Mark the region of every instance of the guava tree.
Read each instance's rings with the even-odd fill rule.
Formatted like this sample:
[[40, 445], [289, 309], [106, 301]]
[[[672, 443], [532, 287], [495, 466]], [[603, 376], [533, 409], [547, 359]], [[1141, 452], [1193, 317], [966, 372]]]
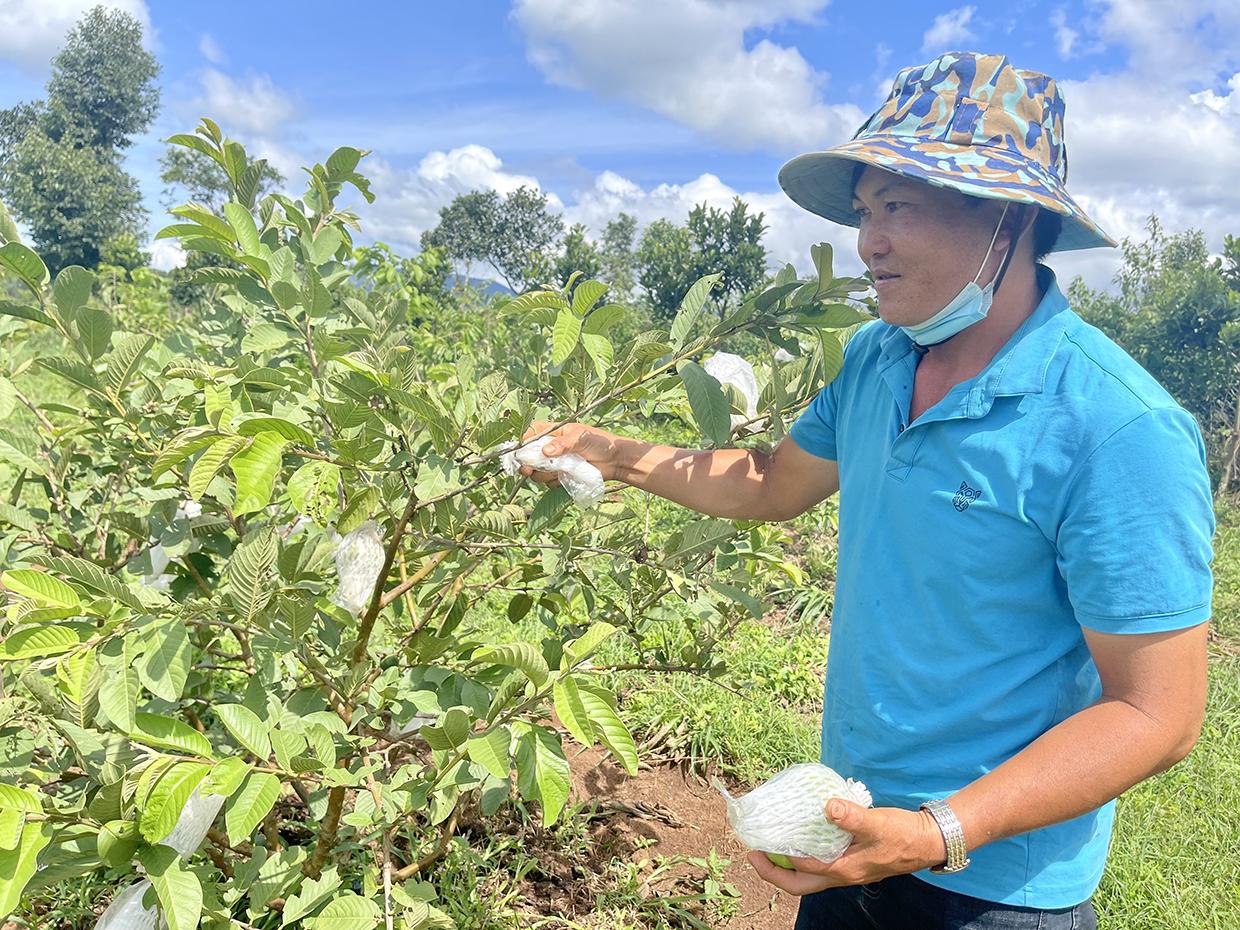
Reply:
[[[230, 198], [218, 213], [194, 202], [173, 209], [178, 221], [158, 234], [225, 260], [194, 272], [212, 298], [166, 338], [125, 331], [95, 299], [92, 273], [70, 266], [50, 280], [40, 256], [13, 239], [0, 246], [0, 264], [14, 299], [0, 300], [0, 337], [13, 349], [0, 364], [0, 459], [13, 479], [0, 504], [0, 551], [7, 604], [0, 655], [0, 916], [51, 883], [106, 866], [146, 875], [121, 904], [158, 907], [169, 928], [445, 926], [426, 876], [463, 823], [484, 822], [506, 804], [524, 804], [548, 825], [564, 810], [570, 777], [561, 733], [585, 745], [600, 743], [631, 773], [639, 760], [595, 652], [628, 639], [631, 665], [718, 668], [711, 649], [746, 611], [761, 615], [753, 580], [770, 555], [753, 524], [696, 518], [655, 546], [629, 495], [614, 492], [591, 510], [575, 508], [566, 494], [502, 474], [498, 447], [522, 439], [535, 419], [621, 425], [637, 417], [670, 416], [698, 425], [704, 445], [729, 444], [737, 401], [695, 361], [731, 335], [746, 332], [798, 356], [784, 365], [763, 359], [762, 443], [778, 439], [786, 417], [840, 368], [842, 335], [868, 317], [850, 299], [865, 283], [832, 277], [828, 247], [814, 248], [818, 277], [802, 282], [788, 266], [769, 289], [721, 318], [705, 311], [716, 276], [694, 283], [668, 329], [611, 339], [625, 312], [595, 280], [531, 291], [491, 309], [481, 332], [470, 326], [441, 338], [412, 323], [406, 281], [377, 273], [372, 250], [360, 275], [351, 238], [359, 219], [339, 199], [372, 200], [356, 148], [341, 148], [309, 170], [304, 196], [258, 195], [261, 177], [241, 146], [205, 119], [195, 133], [169, 140], [210, 157], [228, 177]], [[698, 639], [683, 655], [665, 656], [649, 635], [668, 601], [685, 602]], [[537, 613], [542, 641], [483, 641], [472, 620], [497, 608], [515, 622]], [[64, 394], [27, 387], [54, 377]]]

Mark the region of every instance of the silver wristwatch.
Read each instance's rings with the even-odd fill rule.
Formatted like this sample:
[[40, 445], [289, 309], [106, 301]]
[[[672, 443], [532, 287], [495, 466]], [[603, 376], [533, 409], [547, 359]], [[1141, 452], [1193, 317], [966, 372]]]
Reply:
[[938, 874], [959, 872], [967, 867], [970, 862], [962, 826], [946, 800], [936, 799], [924, 803], [919, 807], [932, 815], [942, 833], [947, 848], [947, 858], [945, 863], [930, 868], [930, 872]]

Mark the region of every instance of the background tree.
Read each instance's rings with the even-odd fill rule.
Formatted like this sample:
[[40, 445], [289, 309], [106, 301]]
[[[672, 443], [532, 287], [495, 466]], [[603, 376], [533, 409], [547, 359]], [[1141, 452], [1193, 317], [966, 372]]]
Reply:
[[601, 244], [602, 276], [609, 282], [613, 299], [628, 300], [636, 285], [636, 260], [635, 247], [637, 223], [636, 218], [630, 214], [622, 212], [605, 226]]
[[1148, 236], [1143, 242], [1124, 241], [1123, 264], [1116, 277], [1119, 293], [1092, 290], [1078, 278], [1068, 290], [1073, 306], [1082, 317], [1102, 329], [1140, 363], [1200, 422], [1208, 440], [1215, 479], [1222, 477], [1224, 444], [1231, 434], [1240, 385], [1240, 293], [1228, 284], [1235, 274], [1236, 247], [1225, 261], [1211, 260], [1202, 232], [1194, 230], [1169, 235], [1154, 216], [1147, 222]]
[[692, 209], [684, 228], [663, 219], [651, 224], [642, 235], [636, 259], [640, 283], [650, 301], [656, 318], [665, 318], [675, 313], [679, 297], [687, 286], [705, 273], [720, 272], [722, 276], [719, 292], [719, 306], [723, 311], [736, 305], [765, 280], [766, 252], [761, 240], [766, 229], [762, 214], [751, 215], [745, 202], [737, 197], [727, 211], [701, 204]]
[[[187, 200], [203, 204], [218, 213], [229, 198], [229, 179], [221, 166], [208, 156], [198, 151], [170, 145], [160, 158], [161, 178], [165, 185], [161, 196], [165, 207], [169, 208]], [[250, 163], [260, 165], [259, 197], [278, 189], [287, 179], [264, 159], [258, 159]]]
[[120, 152], [149, 127], [159, 107], [159, 90], [154, 80], [160, 69], [157, 60], [141, 46], [142, 30], [137, 20], [123, 12], [94, 7], [69, 34], [64, 47], [53, 60], [46, 99], [0, 111], [0, 188], [14, 214], [30, 229], [32, 238], [53, 271], [70, 264], [97, 265], [103, 245], [114, 236], [130, 233], [140, 237], [145, 216], [137, 183], [121, 166]]
[[485, 261], [512, 291], [519, 292], [538, 282], [544, 281], [554, 273], [554, 251], [564, 229], [561, 216], [548, 212], [546, 195], [531, 187], [523, 186], [501, 199], [497, 191], [474, 191], [458, 196], [440, 211], [440, 223], [421, 237], [423, 245], [439, 248], [452, 260], [464, 266], [464, 275], [468, 280], [470, 267], [474, 261]]
[[579, 223], [573, 225], [565, 236], [561, 249], [555, 260], [553, 275], [556, 282], [563, 283], [575, 272], [581, 272], [583, 279], [598, 278], [603, 267], [603, 258], [599, 246], [586, 236], [586, 227]]

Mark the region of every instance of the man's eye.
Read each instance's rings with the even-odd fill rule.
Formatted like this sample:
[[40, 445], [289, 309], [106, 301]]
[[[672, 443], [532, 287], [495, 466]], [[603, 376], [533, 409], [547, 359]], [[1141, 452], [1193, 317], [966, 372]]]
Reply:
[[863, 207], [854, 208], [854, 216], [859, 221], [869, 215], [869, 211]]
[[885, 204], [888, 213], [895, 212], [896, 208], [907, 206], [907, 202], [890, 201]]

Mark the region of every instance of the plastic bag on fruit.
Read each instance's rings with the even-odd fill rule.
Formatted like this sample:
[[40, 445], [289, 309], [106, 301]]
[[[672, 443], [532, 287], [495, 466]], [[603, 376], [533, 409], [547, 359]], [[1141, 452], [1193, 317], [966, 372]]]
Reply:
[[499, 447], [505, 451], [500, 460], [504, 471], [509, 476], [517, 475], [521, 466], [529, 466], [539, 470], [553, 472], [558, 475], [561, 483], [579, 507], [588, 508], [597, 503], [604, 495], [604, 482], [601, 472], [593, 465], [576, 453], [567, 453], [552, 457], [546, 456], [542, 450], [554, 438], [548, 434], [518, 449], [516, 442], [506, 442]]
[[146, 891], [152, 886], [148, 879], [142, 879], [115, 895], [95, 925], [95, 930], [156, 930], [157, 922], [157, 909], [155, 905], [144, 907], [142, 901]]
[[188, 859], [202, 844], [210, 827], [227, 798], [221, 795], [201, 795], [197, 786], [188, 799], [172, 831], [158, 842], [173, 849], [183, 858]]
[[[745, 400], [745, 414], [730, 414], [732, 428], [736, 429], [740, 424], [746, 423], [756, 417], [759, 392], [755, 373], [752, 364], [742, 357], [727, 353], [717, 353], [703, 363], [703, 369], [722, 384], [730, 384], [738, 390]], [[748, 430], [753, 431], [758, 429], [757, 424], [753, 424]]]
[[734, 798], [717, 778], [711, 782], [726, 800], [728, 823], [743, 843], [751, 849], [782, 856], [812, 857], [828, 863], [839, 857], [851, 842], [852, 835], [838, 827], [826, 817], [824, 808], [829, 798], [840, 797], [866, 807], [872, 806], [872, 798], [867, 788], [859, 781], [844, 778], [822, 763], [802, 763], [790, 766], [741, 798]]
[[333, 602], [347, 610], [355, 617], [359, 616], [370, 602], [385, 559], [385, 550], [381, 531], [376, 521], [368, 520], [342, 537], [338, 537], [334, 556], [339, 581], [337, 590], [333, 597]]

